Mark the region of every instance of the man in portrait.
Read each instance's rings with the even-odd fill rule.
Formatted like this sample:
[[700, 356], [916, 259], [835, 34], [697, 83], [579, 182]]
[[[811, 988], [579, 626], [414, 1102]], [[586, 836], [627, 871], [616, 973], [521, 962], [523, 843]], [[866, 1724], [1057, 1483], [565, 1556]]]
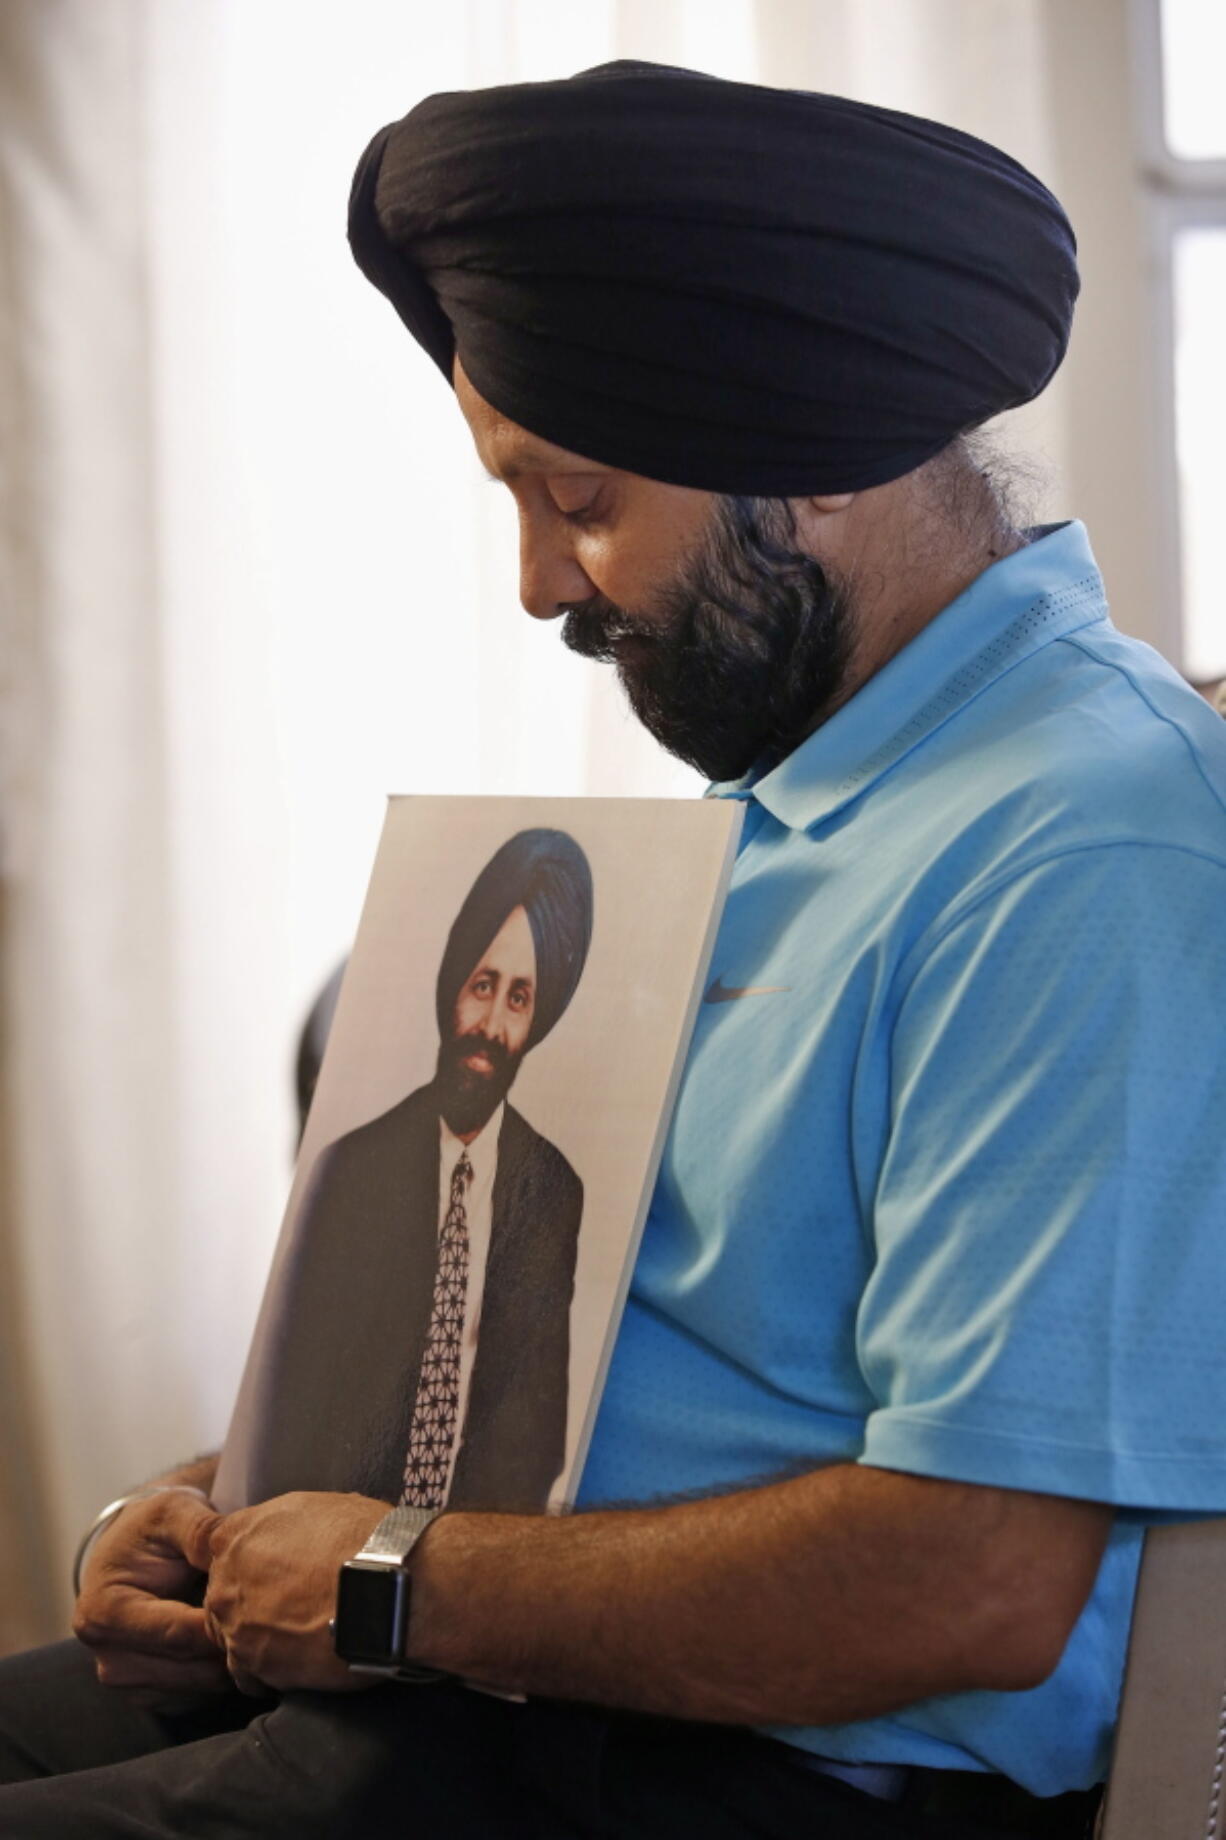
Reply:
[[311, 1169], [273, 1307], [258, 1384], [248, 1491], [257, 1500], [302, 1488], [352, 1490], [425, 1508], [459, 1505], [540, 1511], [563, 1464], [566, 1436], [570, 1306], [583, 1202], [583, 1183], [563, 1154], [508, 1101], [522, 1059], [550, 1033], [574, 994], [586, 960], [592, 925], [592, 875], [581, 847], [563, 831], [525, 829], [505, 842], [478, 875], [451, 927], [436, 981], [439, 1050], [433, 1080], [323, 1148]]

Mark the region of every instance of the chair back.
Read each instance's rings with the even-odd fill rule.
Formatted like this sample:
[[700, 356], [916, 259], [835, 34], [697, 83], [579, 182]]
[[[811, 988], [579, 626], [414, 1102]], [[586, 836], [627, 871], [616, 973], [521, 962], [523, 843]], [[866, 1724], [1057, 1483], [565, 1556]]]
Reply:
[[1113, 1759], [1100, 1831], [1100, 1840], [1224, 1840], [1226, 1819], [1226, 1518], [1174, 1524], [1150, 1530], [1146, 1535]]

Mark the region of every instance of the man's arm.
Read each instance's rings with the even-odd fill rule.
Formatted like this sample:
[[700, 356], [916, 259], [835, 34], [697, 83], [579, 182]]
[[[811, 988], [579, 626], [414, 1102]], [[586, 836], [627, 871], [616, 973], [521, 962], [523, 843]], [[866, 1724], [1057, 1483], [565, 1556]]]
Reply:
[[[171, 1491], [131, 1501], [100, 1534], [88, 1554], [73, 1620], [74, 1633], [94, 1652], [98, 1679], [104, 1684], [175, 1696], [220, 1691], [231, 1685], [223, 1660], [208, 1634], [202, 1610], [190, 1600], [203, 1594], [200, 1570], [186, 1557], [186, 1545], [199, 1529], [215, 1523], [215, 1511], [192, 1494]], [[155, 1478], [153, 1485], [185, 1485], [210, 1493], [219, 1459], [211, 1453]]]
[[[866, 1718], [922, 1698], [974, 1688], [1025, 1689], [1053, 1670], [1095, 1579], [1113, 1516], [1110, 1507], [843, 1465], [733, 1494], [666, 1507], [584, 1513], [561, 1518], [447, 1514], [430, 1528], [414, 1554], [410, 1659], [499, 1687], [689, 1718], [744, 1723], [829, 1723]], [[326, 1635], [338, 1563], [357, 1549], [386, 1506], [365, 1498], [302, 1495], [218, 1520], [209, 1537], [212, 1561], [207, 1609], [236, 1666], [277, 1687], [334, 1686], [340, 1675]]]

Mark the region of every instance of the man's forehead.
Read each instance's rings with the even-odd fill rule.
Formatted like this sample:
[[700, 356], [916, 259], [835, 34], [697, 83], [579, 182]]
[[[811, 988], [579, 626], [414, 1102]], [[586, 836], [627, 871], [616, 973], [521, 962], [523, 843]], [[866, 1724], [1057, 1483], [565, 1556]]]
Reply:
[[494, 943], [479, 957], [471, 976], [486, 974], [497, 977], [509, 975], [516, 981], [530, 983], [535, 980], [535, 956], [525, 953], [518, 961], [508, 966], [506, 960], [509, 955], [506, 942], [502, 941], [499, 946]]
[[[523, 903], [510, 911], [479, 956], [470, 977], [486, 972], [501, 976], [508, 972], [518, 980], [534, 982], [536, 967], [535, 938]], [[508, 956], [515, 961], [508, 967]]]
[[470, 428], [479, 457], [491, 476], [508, 481], [526, 473], [606, 473], [614, 470], [594, 460], [553, 444], [508, 419], [481, 397], [467, 377], [457, 356], [454, 363], [453, 376], [457, 399]]

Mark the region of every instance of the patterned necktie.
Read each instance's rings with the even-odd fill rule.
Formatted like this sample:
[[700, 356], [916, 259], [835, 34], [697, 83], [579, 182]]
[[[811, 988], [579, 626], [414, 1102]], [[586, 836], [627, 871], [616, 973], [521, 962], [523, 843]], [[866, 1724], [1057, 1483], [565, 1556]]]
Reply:
[[449, 1204], [440, 1237], [431, 1318], [424, 1351], [409, 1438], [401, 1503], [435, 1509], [444, 1505], [458, 1420], [461, 1350], [468, 1282], [469, 1242], [465, 1198], [474, 1171], [464, 1150], [452, 1172]]

